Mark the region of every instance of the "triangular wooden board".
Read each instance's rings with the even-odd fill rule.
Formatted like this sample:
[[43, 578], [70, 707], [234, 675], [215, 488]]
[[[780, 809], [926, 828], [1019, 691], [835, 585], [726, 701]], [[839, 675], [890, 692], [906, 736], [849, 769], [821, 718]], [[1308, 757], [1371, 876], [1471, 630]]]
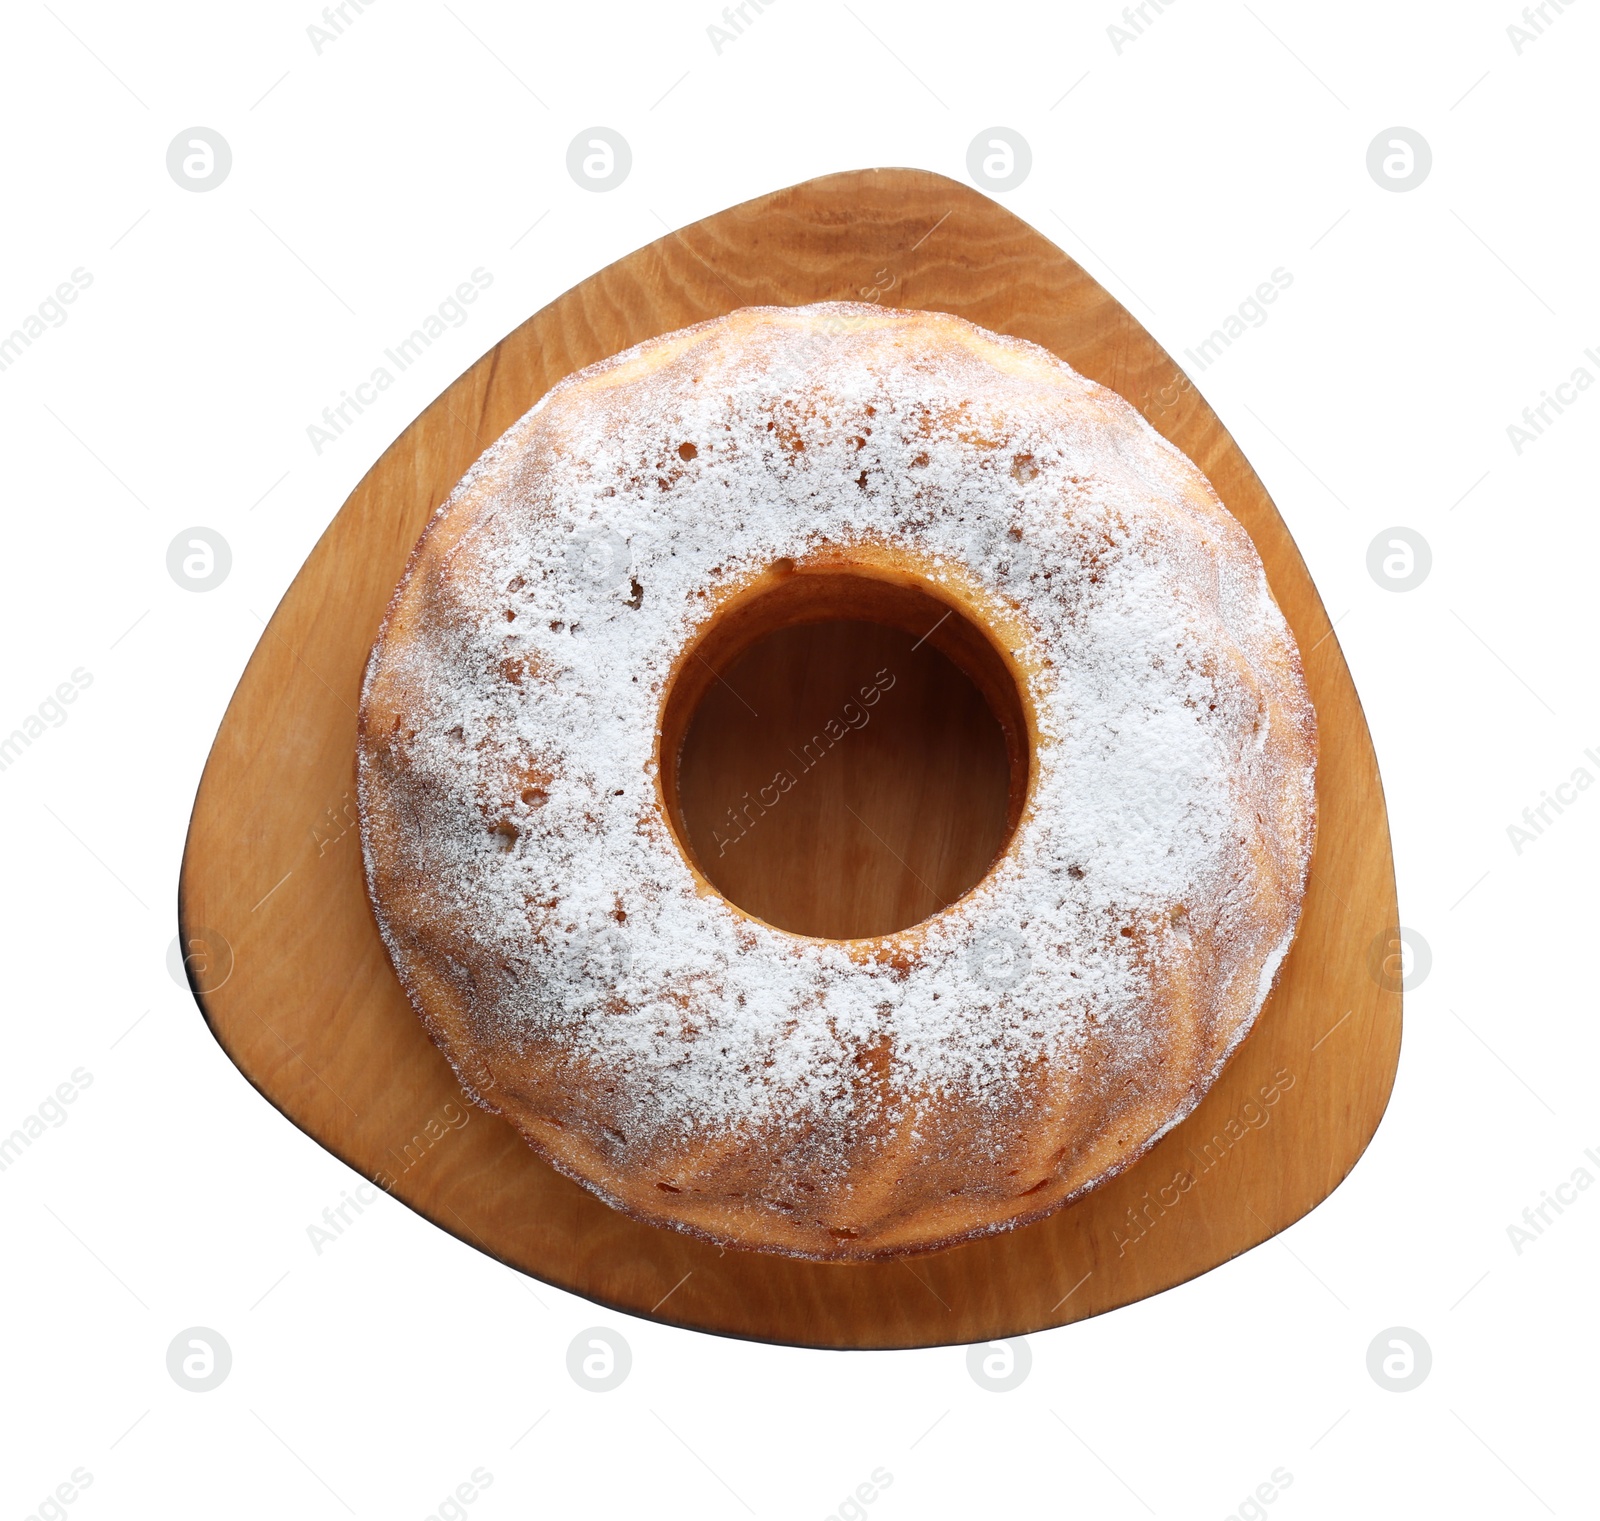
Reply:
[[[520, 1270], [609, 1306], [685, 1327], [801, 1345], [886, 1348], [969, 1342], [1033, 1332], [1128, 1304], [1194, 1277], [1268, 1238], [1317, 1206], [1349, 1172], [1382, 1118], [1399, 1056], [1401, 996], [1384, 960], [1397, 917], [1390, 840], [1373, 747], [1342, 653], [1294, 542], [1251, 466], [1191, 383], [1129, 313], [1066, 255], [1002, 207], [967, 187], [923, 170], [881, 169], [831, 175], [733, 207], [631, 254], [560, 297], [483, 356], [405, 430], [346, 501], [276, 610], [229, 706], [201, 780], [183, 860], [179, 908], [197, 998], [217, 1040], [255, 1087], [300, 1129], [443, 1229]], [[719, 1248], [622, 1217], [536, 1158], [505, 1123], [470, 1106], [397, 985], [365, 899], [353, 799], [356, 710], [361, 672], [387, 602], [424, 523], [479, 454], [562, 376], [646, 338], [745, 306], [839, 299], [940, 310], [1040, 343], [1123, 396], [1198, 464], [1259, 547], [1275, 595], [1298, 639], [1320, 724], [1319, 835], [1301, 931], [1270, 1004], [1199, 1110], [1126, 1173], [1054, 1216], [1007, 1235], [904, 1261], [823, 1266]]]

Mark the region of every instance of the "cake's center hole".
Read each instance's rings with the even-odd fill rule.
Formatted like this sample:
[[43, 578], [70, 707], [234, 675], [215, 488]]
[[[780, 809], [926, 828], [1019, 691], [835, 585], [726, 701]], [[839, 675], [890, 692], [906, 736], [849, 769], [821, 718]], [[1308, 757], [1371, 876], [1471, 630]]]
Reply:
[[718, 891], [748, 913], [792, 933], [835, 939], [877, 936], [917, 924], [959, 898], [979, 882], [1011, 838], [1026, 793], [1029, 757], [1022, 703], [1009, 667], [987, 636], [959, 611], [915, 585], [832, 571], [776, 574], [767, 590], [724, 615], [683, 662], [663, 712], [663, 782], [672, 824], [691, 858]]

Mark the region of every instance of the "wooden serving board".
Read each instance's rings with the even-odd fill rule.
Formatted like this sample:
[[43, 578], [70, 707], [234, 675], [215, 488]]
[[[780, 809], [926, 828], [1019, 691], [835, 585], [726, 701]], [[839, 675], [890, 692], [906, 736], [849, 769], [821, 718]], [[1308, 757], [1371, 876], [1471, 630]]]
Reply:
[[[926, 171], [881, 169], [830, 175], [729, 209], [624, 257], [534, 315], [463, 374], [388, 449], [336, 516], [277, 609], [230, 703], [201, 780], [182, 865], [179, 912], [196, 998], [218, 1042], [258, 1090], [295, 1125], [440, 1227], [517, 1269], [615, 1308], [694, 1329], [821, 1347], [909, 1347], [1003, 1338], [1091, 1316], [1182, 1283], [1272, 1236], [1319, 1204], [1351, 1170], [1383, 1115], [1398, 1060], [1402, 1002], [1390, 959], [1397, 910], [1386, 812], [1370, 737], [1341, 650], [1296, 547], [1252, 468], [1200, 395], [1137, 321], [1071, 259], [1010, 213], [970, 188]], [[751, 304], [793, 305], [834, 298], [946, 311], [1041, 344], [1126, 398], [1198, 464], [1254, 539], [1300, 648], [1320, 723], [1319, 833], [1301, 931], [1268, 1007], [1199, 1110], [1126, 1173], [1056, 1215], [1012, 1233], [921, 1257], [858, 1265], [823, 1265], [719, 1248], [623, 1217], [537, 1159], [504, 1122], [470, 1106], [397, 985], [365, 899], [353, 798], [358, 683], [387, 602], [424, 523], [483, 449], [564, 375], [648, 337]]]

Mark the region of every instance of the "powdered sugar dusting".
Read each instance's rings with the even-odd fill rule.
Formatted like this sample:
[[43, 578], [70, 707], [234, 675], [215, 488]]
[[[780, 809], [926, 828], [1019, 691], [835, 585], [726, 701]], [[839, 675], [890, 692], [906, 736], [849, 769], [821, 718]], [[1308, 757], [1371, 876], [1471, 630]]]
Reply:
[[[441, 512], [471, 520], [436, 567], [404, 644], [379, 644], [367, 678], [408, 694], [404, 726], [368, 740], [362, 753], [363, 836], [381, 922], [401, 973], [419, 957], [470, 988], [483, 1040], [551, 1054], [571, 1073], [603, 1074], [606, 1098], [590, 1118], [614, 1156], [662, 1157], [698, 1136], [803, 1133], [809, 1167], [842, 1169], [870, 1135], [937, 1150], [945, 1125], [999, 1137], [1023, 1103], [1048, 1110], [1148, 1091], [1168, 1057], [1199, 1063], [1191, 1104], [1260, 1009], [1293, 932], [1312, 832], [1311, 717], [1290, 638], [1250, 543], [1191, 464], [1118, 399], [1040, 349], [948, 319], [936, 349], [892, 311], [841, 305], [743, 312], [614, 358], [559, 385], [476, 465]], [[1012, 848], [979, 887], [923, 925], [877, 942], [830, 943], [782, 933], [699, 893], [657, 801], [655, 724], [668, 674], [720, 592], [789, 557], [888, 545], [931, 582], [988, 596], [1019, 631], [1038, 736], [1031, 793]], [[385, 870], [426, 885], [437, 923], [472, 927], [444, 952], [383, 914]], [[862, 1053], [887, 1052], [884, 1082], [862, 1082]], [[1008, 972], [994, 975], [993, 947], [1006, 947]]]

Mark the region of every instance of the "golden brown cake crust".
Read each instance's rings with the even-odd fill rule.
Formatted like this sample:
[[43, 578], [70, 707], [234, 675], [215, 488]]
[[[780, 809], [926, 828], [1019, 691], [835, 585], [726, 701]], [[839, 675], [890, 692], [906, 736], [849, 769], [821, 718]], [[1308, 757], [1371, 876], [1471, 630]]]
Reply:
[[[733, 1245], [838, 1261], [925, 1250], [1036, 1219], [1125, 1167], [1193, 1109], [1262, 1008], [1297, 924], [1314, 829], [1315, 727], [1296, 652], [1248, 538], [1195, 467], [1120, 400], [1042, 350], [948, 316], [843, 304], [746, 310], [649, 342], [566, 379], [474, 465], [417, 546], [369, 661], [360, 714], [359, 799], [370, 899], [401, 983], [473, 1098], [506, 1117], [552, 1164], [628, 1214]], [[665, 809], [658, 742], [664, 698], [696, 643], [732, 608], [778, 579], [843, 571], [915, 585], [988, 631], [1019, 689], [1031, 758], [1011, 844], [977, 888], [918, 926], [873, 940], [819, 941], [772, 928], [722, 900], [684, 854]]]

